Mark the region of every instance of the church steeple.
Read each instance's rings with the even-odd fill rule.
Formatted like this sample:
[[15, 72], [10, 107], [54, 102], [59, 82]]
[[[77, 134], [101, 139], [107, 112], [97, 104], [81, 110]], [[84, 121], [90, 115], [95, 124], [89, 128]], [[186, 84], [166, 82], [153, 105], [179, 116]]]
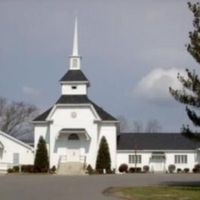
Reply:
[[74, 34], [73, 43], [72, 55], [68, 58], [70, 58], [70, 64], [69, 69], [65, 75], [60, 79], [61, 89], [62, 95], [87, 95], [87, 91], [89, 86], [89, 82], [87, 78], [84, 74], [81, 69], [81, 56], [79, 55], [78, 42], [78, 25], [77, 18], [75, 18]]
[[70, 65], [69, 69], [72, 70], [80, 70], [81, 61], [81, 57], [78, 52], [78, 25], [77, 16], [75, 19], [74, 33], [73, 44], [72, 56], [71, 54], [70, 59]]

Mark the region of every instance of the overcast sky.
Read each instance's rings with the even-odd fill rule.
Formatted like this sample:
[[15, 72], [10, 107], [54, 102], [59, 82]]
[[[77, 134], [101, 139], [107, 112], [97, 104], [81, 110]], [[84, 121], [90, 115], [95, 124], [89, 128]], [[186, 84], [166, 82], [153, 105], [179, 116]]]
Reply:
[[165, 131], [179, 131], [183, 123], [188, 123], [184, 106], [176, 102], [170, 95], [168, 91], [169, 86], [180, 88], [176, 78], [178, 72], [184, 73], [185, 68], [198, 69], [197, 65], [191, 56], [187, 53], [185, 45], [189, 41], [188, 33], [192, 28], [192, 15], [187, 6], [187, 0], [140, 0], [136, 1], [132, 0], [53, 0], [40, 1], [32, 0], [0, 0], [0, 95], [11, 100], [28, 102], [36, 105], [43, 110], [54, 104], [60, 95], [60, 86], [58, 81], [68, 69], [68, 57], [71, 53], [72, 49], [74, 18], [77, 12], [79, 27], [79, 52], [83, 56], [82, 69], [91, 82], [89, 93], [91, 99], [115, 116], [124, 115], [130, 122], [137, 120], [145, 122], [151, 119], [157, 119]]

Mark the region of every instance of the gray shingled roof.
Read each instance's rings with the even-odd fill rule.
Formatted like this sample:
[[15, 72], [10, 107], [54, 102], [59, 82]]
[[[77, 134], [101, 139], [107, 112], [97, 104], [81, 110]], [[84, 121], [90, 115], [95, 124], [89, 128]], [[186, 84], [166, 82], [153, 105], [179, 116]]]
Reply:
[[[89, 99], [86, 95], [62, 95], [58, 100], [56, 103], [57, 104], [87, 104], [92, 104], [94, 107], [99, 116], [102, 120], [109, 121], [117, 121], [116, 118], [115, 118], [100, 107], [90, 100]], [[45, 121], [49, 114], [52, 108], [49, 109], [34, 119], [34, 121]]]
[[53, 107], [50, 108], [42, 113], [33, 120], [34, 121], [45, 121], [49, 114], [52, 108]]
[[118, 140], [117, 149], [120, 150], [132, 150], [136, 149], [141, 150], [188, 150], [193, 149], [200, 148], [200, 142], [188, 139], [179, 133], [122, 133], [118, 136]]
[[90, 83], [89, 82], [87, 78], [81, 70], [68, 70], [66, 74], [59, 80], [62, 82], [71, 82], [82, 81]]

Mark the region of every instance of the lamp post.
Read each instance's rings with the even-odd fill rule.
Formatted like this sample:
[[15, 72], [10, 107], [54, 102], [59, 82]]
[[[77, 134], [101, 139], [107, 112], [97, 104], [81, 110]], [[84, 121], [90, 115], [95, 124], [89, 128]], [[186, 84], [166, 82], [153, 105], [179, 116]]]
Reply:
[[137, 170], [137, 161], [138, 163], [137, 154], [137, 145], [135, 143], [134, 147], [134, 151], [135, 159], [135, 173]]

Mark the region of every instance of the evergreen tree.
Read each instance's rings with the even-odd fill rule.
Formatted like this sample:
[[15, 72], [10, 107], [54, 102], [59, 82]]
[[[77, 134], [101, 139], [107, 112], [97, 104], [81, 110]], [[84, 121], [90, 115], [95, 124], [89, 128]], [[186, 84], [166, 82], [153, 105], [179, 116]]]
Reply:
[[49, 163], [48, 154], [46, 146], [46, 142], [42, 136], [40, 136], [39, 141], [37, 147], [36, 156], [35, 154], [34, 169], [36, 172], [48, 172], [49, 168]]
[[109, 150], [109, 147], [105, 137], [103, 136], [101, 140], [98, 152], [96, 163], [96, 170], [101, 173], [103, 172], [103, 169], [106, 169], [106, 172], [109, 172], [111, 169], [111, 162]]
[[[186, 69], [186, 77], [182, 76], [179, 73], [177, 77], [181, 84], [182, 84], [183, 88], [182, 90], [177, 90], [170, 87], [169, 90], [172, 96], [178, 101], [184, 104], [186, 104], [186, 112], [188, 117], [196, 127], [200, 127], [200, 117], [199, 113], [200, 109], [200, 80], [196, 72], [195, 71], [191, 71], [188, 69]], [[189, 32], [189, 36], [190, 42], [186, 46], [188, 51], [198, 64], [200, 64], [200, 4], [199, 2], [195, 3], [190, 3], [189, 1], [188, 5], [189, 9], [192, 13], [194, 18], [193, 19], [193, 26], [194, 30], [191, 32]], [[186, 136], [196, 139], [200, 139], [200, 135], [198, 132], [194, 132], [190, 129], [189, 125], [184, 125], [181, 129], [182, 133]]]

